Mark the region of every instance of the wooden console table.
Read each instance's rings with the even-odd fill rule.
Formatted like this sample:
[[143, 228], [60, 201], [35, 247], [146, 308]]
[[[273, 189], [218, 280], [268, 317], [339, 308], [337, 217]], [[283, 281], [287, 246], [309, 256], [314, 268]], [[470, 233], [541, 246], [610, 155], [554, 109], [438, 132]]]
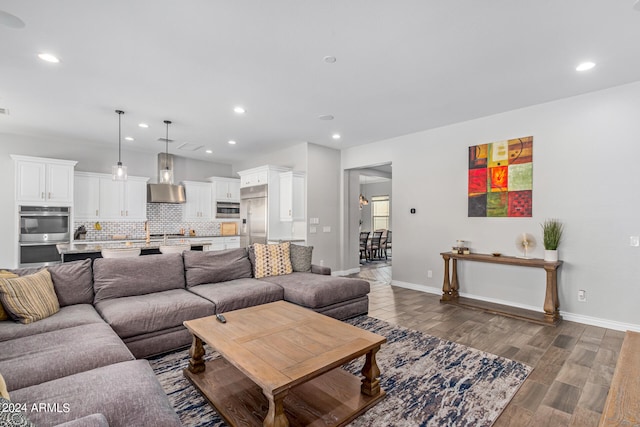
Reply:
[[[563, 261], [549, 262], [539, 259], [528, 259], [506, 256], [495, 256], [488, 254], [457, 254], [449, 252], [441, 253], [445, 263], [443, 289], [441, 303], [453, 304], [481, 310], [492, 313], [530, 321], [544, 325], [556, 326], [562, 319], [559, 313], [559, 303], [557, 289], [557, 272]], [[459, 296], [459, 282], [457, 272], [457, 260], [491, 263], [519, 266], [543, 268], [546, 272], [546, 293], [543, 307], [544, 313], [510, 306], [476, 300]], [[452, 258], [452, 269], [451, 280], [449, 274], [449, 262]]]

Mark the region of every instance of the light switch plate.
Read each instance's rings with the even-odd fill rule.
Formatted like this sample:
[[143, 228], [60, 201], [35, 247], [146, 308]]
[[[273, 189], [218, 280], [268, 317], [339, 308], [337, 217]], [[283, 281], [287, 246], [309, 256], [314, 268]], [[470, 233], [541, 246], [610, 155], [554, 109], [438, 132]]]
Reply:
[[313, 234], [317, 233], [317, 228], [315, 226], [311, 226], [309, 230], [310, 233]]
[[331, 227], [329, 226], [324, 226], [323, 228], [323, 232], [326, 233], [332, 232], [331, 231]]

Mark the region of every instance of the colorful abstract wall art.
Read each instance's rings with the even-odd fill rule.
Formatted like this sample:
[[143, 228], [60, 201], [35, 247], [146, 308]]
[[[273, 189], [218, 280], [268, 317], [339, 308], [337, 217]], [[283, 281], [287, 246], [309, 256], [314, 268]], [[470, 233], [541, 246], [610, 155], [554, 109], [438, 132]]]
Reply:
[[532, 217], [532, 152], [533, 136], [526, 137], [473, 146], [469, 147], [468, 198], [468, 217]]

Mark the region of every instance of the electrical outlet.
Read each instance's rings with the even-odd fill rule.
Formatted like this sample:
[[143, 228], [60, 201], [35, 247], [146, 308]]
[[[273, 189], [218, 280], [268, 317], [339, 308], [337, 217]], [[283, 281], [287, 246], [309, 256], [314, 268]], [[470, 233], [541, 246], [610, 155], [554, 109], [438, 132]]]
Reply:
[[584, 290], [579, 290], [578, 293], [578, 301], [581, 302], [587, 302], [586, 291]]
[[428, 270], [427, 272], [427, 276], [428, 278], [432, 278], [433, 277], [433, 273], [432, 270]]
[[317, 228], [315, 226], [311, 226], [309, 230], [310, 234], [313, 234], [317, 233]]

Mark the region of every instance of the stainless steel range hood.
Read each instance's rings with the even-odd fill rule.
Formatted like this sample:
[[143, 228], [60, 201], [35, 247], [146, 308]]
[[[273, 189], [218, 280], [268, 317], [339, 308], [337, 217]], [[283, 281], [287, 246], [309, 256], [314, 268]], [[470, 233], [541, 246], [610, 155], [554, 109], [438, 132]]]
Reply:
[[[186, 202], [185, 190], [182, 185], [166, 184], [148, 184], [147, 189], [147, 203], [172, 203], [177, 204]], [[160, 175], [161, 171], [167, 168], [173, 170], [173, 156], [162, 153], [158, 153], [158, 181], [160, 181]]]

